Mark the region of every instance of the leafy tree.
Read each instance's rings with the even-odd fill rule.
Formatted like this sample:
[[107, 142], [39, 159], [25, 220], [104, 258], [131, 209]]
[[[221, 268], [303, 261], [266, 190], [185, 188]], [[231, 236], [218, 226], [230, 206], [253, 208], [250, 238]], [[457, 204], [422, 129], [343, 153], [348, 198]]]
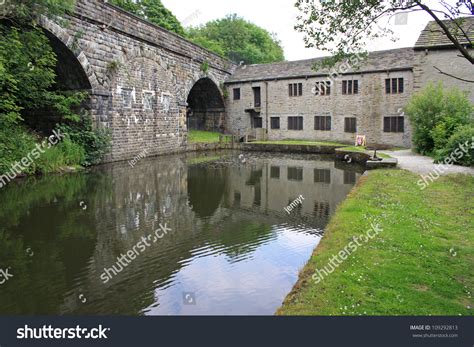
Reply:
[[221, 19], [209, 22], [202, 26], [188, 29], [188, 36], [192, 41], [209, 49], [218, 54], [222, 55], [235, 62], [243, 61], [247, 64], [266, 63], [276, 62], [284, 60], [284, 53], [280, 43], [274, 34], [270, 34], [268, 31], [233, 14]]
[[[474, 65], [474, 55], [461, 43], [466, 42], [472, 46], [472, 39], [463, 26], [463, 16], [474, 14], [473, 4], [471, 0], [458, 0], [452, 5], [444, 0], [431, 1], [413, 0], [353, 0], [349, 1], [323, 0], [317, 1], [297, 0], [296, 6], [301, 12], [295, 29], [305, 34], [305, 42], [308, 49], [313, 47], [330, 52], [333, 57], [326, 60], [326, 65], [333, 65], [357, 53], [365, 53], [366, 42], [382, 36], [393, 35], [393, 31], [389, 28], [381, 25], [381, 21], [402, 12], [425, 11], [437, 22], [441, 30], [459, 51], [462, 56]], [[442, 21], [444, 19], [451, 20], [451, 24]]]
[[185, 35], [184, 29], [179, 21], [170, 10], [169, 10], [162, 4], [161, 0], [112, 0], [111, 3], [120, 7], [127, 11], [139, 16], [149, 21], [166, 29], [174, 32], [182, 36]]
[[444, 89], [441, 82], [437, 85], [429, 85], [419, 93], [415, 94], [410, 100], [405, 110], [409, 117], [413, 128], [413, 142], [416, 150], [421, 153], [430, 155], [445, 148], [451, 137], [461, 127], [473, 123], [472, 115], [474, 111], [474, 107], [470, 102], [466, 94], [455, 88], [448, 90]]
[[73, 9], [76, 0], [4, 0], [0, 2], [0, 18], [18, 24], [32, 24], [38, 15], [44, 15], [51, 17], [59, 16], [65, 12]]

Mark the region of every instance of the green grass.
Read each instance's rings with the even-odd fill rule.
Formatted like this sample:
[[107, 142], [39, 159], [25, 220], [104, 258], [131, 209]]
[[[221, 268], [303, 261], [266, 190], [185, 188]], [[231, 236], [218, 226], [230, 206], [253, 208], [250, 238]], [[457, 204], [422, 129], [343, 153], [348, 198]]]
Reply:
[[[365, 153], [366, 153], [372, 156], [374, 152], [373, 150], [368, 150], [364, 147], [356, 146], [345, 146], [347, 147], [339, 148], [339, 150], [356, 152]], [[381, 151], [377, 151], [377, 156], [380, 158], [390, 158], [392, 157], [388, 155], [380, 152]]]
[[[283, 315], [472, 315], [472, 311], [467, 306], [473, 307], [472, 291], [474, 287], [474, 177], [461, 175], [442, 177], [423, 191], [417, 185], [420, 176], [401, 170], [380, 170], [363, 177], [356, 187], [338, 209], [327, 228], [325, 235], [306, 266], [300, 273], [300, 279], [277, 313]], [[354, 252], [331, 274], [326, 277], [318, 284], [312, 279], [315, 269], [323, 269], [332, 257], [345, 248], [353, 238], [368, 231], [371, 221], [376, 221], [384, 231]]]
[[188, 142], [192, 144], [195, 143], [218, 143], [219, 141], [219, 137], [223, 134], [216, 132], [203, 131], [195, 130], [190, 130], [188, 134]]
[[278, 141], [260, 141], [252, 142], [252, 144], [271, 144], [292, 145], [304, 145], [323, 146], [337, 146], [335, 147], [347, 146], [345, 145], [340, 143], [332, 142], [310, 141], [302, 140], [282, 140]]

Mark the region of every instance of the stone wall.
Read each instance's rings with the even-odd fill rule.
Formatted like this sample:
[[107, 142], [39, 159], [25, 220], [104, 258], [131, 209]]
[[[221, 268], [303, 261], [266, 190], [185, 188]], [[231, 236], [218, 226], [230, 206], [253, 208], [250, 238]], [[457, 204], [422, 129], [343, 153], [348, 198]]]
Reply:
[[[113, 143], [112, 151], [105, 161], [117, 161], [131, 159], [146, 149], [149, 155], [178, 152], [187, 142], [186, 109], [188, 96], [195, 83], [202, 79], [210, 79], [215, 86], [216, 93], [222, 93], [219, 87], [232, 72], [235, 67], [232, 63], [194, 44], [179, 36], [128, 13], [101, 0], [78, 0], [75, 12], [66, 18], [68, 25], [59, 24], [43, 18], [41, 22], [42, 27], [59, 40], [66, 49], [74, 53], [74, 63], [79, 65], [86, 75], [91, 88], [90, 111], [97, 126], [111, 128]], [[201, 65], [206, 62], [210, 68], [204, 73]]]
[[[449, 88], [454, 87], [458, 88], [468, 93], [472, 102], [474, 103], [474, 90], [473, 83], [466, 82], [468, 81], [474, 81], [474, 69], [468, 60], [461, 56], [458, 51], [450, 49], [431, 49], [427, 50], [416, 50], [416, 63], [414, 67], [415, 80], [416, 82], [414, 87], [417, 92], [430, 83], [436, 83], [441, 80], [444, 86]], [[436, 68], [445, 73], [467, 80], [464, 81], [441, 74]], [[473, 54], [474, 50], [471, 50], [471, 54]]]

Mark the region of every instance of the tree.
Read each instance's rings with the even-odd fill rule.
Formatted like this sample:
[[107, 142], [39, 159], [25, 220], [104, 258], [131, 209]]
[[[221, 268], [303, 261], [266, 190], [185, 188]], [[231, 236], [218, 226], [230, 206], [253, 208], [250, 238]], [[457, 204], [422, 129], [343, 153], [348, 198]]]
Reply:
[[45, 15], [49, 17], [59, 16], [65, 12], [73, 9], [76, 0], [4, 0], [0, 0], [0, 20], [6, 20], [18, 24], [31, 24], [40, 15]]
[[[424, 11], [430, 15], [439, 26], [441, 31], [445, 34], [464, 58], [474, 65], [474, 57], [465, 45], [472, 47], [472, 39], [463, 26], [465, 20], [463, 16], [474, 14], [474, 10], [472, 0], [453, 0], [451, 5], [445, 0], [430, 1], [414, 0], [353, 0], [349, 1], [323, 0], [317, 1], [297, 0], [295, 5], [301, 12], [295, 29], [305, 34], [305, 43], [308, 48], [314, 47], [330, 52], [333, 57], [327, 60], [327, 64], [332, 65], [358, 53], [366, 53], [365, 46], [368, 41], [382, 36], [393, 35], [393, 31], [389, 28], [380, 25], [380, 21], [404, 12]], [[450, 23], [442, 20], [450, 20]]]
[[112, 0], [111, 3], [120, 7], [127, 11], [132, 13], [168, 30], [176, 33], [182, 36], [185, 36], [185, 32], [181, 24], [171, 11], [166, 8], [162, 3], [161, 0]]
[[284, 60], [284, 53], [280, 43], [274, 34], [271, 34], [264, 29], [233, 14], [221, 19], [209, 22], [202, 26], [188, 29], [188, 36], [192, 41], [205, 47], [238, 63], [242, 61], [247, 64], [266, 63], [276, 62]]

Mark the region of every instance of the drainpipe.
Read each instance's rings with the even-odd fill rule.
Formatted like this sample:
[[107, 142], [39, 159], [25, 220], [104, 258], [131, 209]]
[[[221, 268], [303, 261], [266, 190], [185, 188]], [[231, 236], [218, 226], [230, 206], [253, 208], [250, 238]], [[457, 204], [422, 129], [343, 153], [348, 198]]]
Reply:
[[265, 82], [266, 96], [265, 100], [266, 108], [265, 112], [266, 116], [266, 127], [265, 132], [266, 136], [265, 140], [268, 140], [268, 132], [269, 126], [268, 109], [269, 105], [268, 96], [269, 95], [268, 90], [268, 81]]

